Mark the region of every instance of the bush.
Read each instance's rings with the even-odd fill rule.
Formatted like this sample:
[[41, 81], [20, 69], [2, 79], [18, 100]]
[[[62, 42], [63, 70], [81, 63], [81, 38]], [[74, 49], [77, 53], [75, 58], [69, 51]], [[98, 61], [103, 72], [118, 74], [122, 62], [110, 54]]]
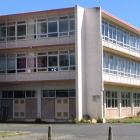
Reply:
[[103, 123], [103, 121], [99, 116], [97, 119], [97, 123]]

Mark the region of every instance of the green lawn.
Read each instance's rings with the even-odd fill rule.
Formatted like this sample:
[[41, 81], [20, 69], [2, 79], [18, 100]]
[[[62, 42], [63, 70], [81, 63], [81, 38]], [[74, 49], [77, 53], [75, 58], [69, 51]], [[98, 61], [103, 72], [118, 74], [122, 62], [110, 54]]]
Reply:
[[7, 137], [15, 136], [24, 135], [30, 134], [30, 132], [24, 131], [25, 132], [19, 131], [0, 131], [0, 138]]
[[140, 123], [140, 117], [127, 117], [129, 118], [117, 119], [112, 119], [106, 121], [109, 123]]

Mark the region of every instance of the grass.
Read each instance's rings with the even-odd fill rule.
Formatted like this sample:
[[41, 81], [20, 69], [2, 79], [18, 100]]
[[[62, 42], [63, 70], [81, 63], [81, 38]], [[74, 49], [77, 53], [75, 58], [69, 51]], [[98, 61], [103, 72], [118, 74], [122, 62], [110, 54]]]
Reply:
[[128, 118], [118, 119], [112, 119], [106, 121], [109, 123], [140, 123], [140, 117], [126, 117]]
[[0, 131], [0, 138], [8, 137], [17, 136], [26, 135], [31, 133], [27, 131]]

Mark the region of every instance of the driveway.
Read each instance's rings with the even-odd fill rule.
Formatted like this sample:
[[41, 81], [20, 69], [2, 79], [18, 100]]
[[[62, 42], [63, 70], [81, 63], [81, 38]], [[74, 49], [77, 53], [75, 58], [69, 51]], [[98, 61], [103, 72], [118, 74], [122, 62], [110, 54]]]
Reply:
[[[107, 140], [108, 131], [108, 127], [111, 126], [112, 126], [113, 135], [114, 139], [112, 140], [140, 140], [140, 124], [99, 124], [91, 125], [85, 124], [87, 125], [66, 124], [52, 124], [51, 127], [52, 125], [53, 139], [51, 140]], [[46, 124], [0, 124], [0, 131], [30, 131], [31, 133], [31, 134], [24, 136], [20, 136], [9, 138], [5, 138], [4, 140], [45, 140], [40, 138], [48, 136], [47, 135], [48, 125]]]

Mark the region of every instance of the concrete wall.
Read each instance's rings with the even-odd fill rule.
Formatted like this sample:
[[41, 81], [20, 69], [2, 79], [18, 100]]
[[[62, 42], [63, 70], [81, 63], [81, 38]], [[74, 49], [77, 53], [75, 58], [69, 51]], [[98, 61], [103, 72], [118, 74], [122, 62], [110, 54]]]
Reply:
[[14, 82], [19, 81], [17, 82], [29, 81], [27, 82], [32, 81], [37, 81], [52, 80], [68, 80], [73, 79], [74, 81], [75, 77], [75, 71], [59, 71], [57, 72], [31, 72], [27, 73], [29, 72], [21, 73], [16, 73], [0, 75], [0, 82]]

